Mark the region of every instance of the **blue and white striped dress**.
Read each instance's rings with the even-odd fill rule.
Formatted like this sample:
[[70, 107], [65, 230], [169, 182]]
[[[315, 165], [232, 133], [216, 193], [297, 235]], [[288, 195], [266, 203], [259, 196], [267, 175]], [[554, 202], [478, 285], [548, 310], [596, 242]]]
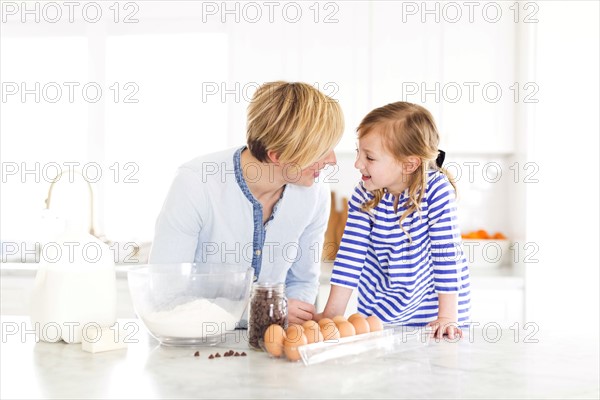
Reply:
[[438, 293], [458, 293], [458, 323], [462, 326], [468, 324], [470, 308], [470, 289], [469, 270], [464, 253], [456, 216], [455, 191], [445, 175], [437, 170], [428, 171], [427, 188], [421, 202], [421, 212], [414, 211], [402, 221], [403, 229], [411, 235], [412, 243], [400, 227], [399, 220], [405, 209], [408, 189], [400, 195], [396, 213], [393, 206], [394, 196], [386, 192], [378, 205], [368, 213], [361, 210], [361, 205], [374, 197], [359, 182], [349, 202], [348, 218], [334, 266], [330, 284], [351, 288], [358, 288], [358, 311], [364, 315], [375, 315], [387, 323], [412, 326], [422, 326], [438, 318]]

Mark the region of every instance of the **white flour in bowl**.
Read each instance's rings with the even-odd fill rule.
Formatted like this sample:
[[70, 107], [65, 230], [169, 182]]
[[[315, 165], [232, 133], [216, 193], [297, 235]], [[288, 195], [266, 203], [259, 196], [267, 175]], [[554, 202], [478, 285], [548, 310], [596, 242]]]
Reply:
[[241, 314], [242, 309], [238, 311], [240, 315], [235, 316], [222, 307], [231, 308], [230, 304], [234, 301], [222, 298], [213, 300], [199, 299], [176, 306], [173, 310], [148, 313], [143, 319], [149, 330], [155, 334], [164, 337], [187, 338], [197, 338], [220, 334], [225, 332], [234, 330]]

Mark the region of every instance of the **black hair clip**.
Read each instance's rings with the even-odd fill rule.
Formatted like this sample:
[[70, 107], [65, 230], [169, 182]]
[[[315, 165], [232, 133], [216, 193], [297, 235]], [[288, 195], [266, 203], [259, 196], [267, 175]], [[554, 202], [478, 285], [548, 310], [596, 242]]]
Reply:
[[445, 154], [446, 154], [443, 150], [439, 150], [437, 159], [436, 160], [436, 165], [439, 167], [437, 168], [441, 168], [445, 159]]

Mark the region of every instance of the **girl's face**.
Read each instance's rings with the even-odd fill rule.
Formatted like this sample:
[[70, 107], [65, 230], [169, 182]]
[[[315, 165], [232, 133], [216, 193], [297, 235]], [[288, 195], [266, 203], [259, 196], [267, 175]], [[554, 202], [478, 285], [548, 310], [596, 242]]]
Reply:
[[371, 132], [358, 141], [357, 158], [354, 166], [361, 172], [364, 185], [366, 189], [370, 191], [385, 188], [392, 194], [397, 195], [403, 192], [409, 185], [411, 175], [418, 166], [418, 157], [408, 157], [406, 162], [400, 162], [383, 146], [382, 137], [375, 127]]
[[335, 165], [337, 161], [334, 151], [330, 150], [326, 155], [316, 162], [306, 168], [300, 170], [297, 166], [298, 165], [290, 164], [285, 165], [283, 171], [284, 178], [286, 182], [302, 186], [311, 186], [319, 176], [321, 170], [328, 165]]

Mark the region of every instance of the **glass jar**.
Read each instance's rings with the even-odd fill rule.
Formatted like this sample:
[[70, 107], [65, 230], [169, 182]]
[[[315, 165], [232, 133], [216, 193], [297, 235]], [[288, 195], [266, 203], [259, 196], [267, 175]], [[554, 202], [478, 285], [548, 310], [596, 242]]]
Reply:
[[288, 321], [287, 308], [287, 299], [284, 291], [285, 285], [282, 283], [258, 283], [253, 285], [249, 310], [249, 322], [248, 327], [250, 347], [259, 350], [263, 348], [263, 339], [266, 329], [272, 324], [280, 325], [283, 329], [287, 328]]

